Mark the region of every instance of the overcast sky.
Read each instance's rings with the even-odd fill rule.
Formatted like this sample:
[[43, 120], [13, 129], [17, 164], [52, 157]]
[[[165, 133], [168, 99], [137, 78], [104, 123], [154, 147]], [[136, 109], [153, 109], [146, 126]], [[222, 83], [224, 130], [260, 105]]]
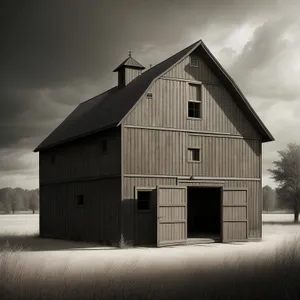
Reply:
[[134, 58], [148, 68], [198, 40], [202, 39], [224, 67], [235, 80], [277, 141], [263, 145], [263, 184], [274, 185], [268, 174], [267, 170], [277, 158], [277, 151], [283, 149], [290, 142], [300, 143], [299, 129], [300, 125], [300, 80], [300, 21], [298, 14], [300, 7], [300, 0], [254, 0], [250, 1], [234, 0], [141, 0], [95, 1], [87, 0], [19, 1], [7, 0], [0, 3], [0, 184], [0, 188], [8, 186], [32, 189], [38, 187], [38, 155], [32, 151], [79, 103], [115, 85], [117, 79], [113, 69], [127, 57], [128, 49], [132, 49]]

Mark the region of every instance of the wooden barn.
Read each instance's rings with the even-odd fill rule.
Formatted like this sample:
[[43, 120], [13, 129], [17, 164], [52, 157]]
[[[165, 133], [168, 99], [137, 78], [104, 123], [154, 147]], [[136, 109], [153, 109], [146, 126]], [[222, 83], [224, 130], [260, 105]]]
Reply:
[[40, 200], [40, 236], [46, 237], [100, 242], [106, 244], [117, 243], [121, 238], [136, 245], [154, 245], [160, 246], [196, 243], [202, 241], [230, 242], [262, 238], [262, 143], [275, 140], [235, 83], [201, 40], [147, 70], [130, 56], [113, 71], [118, 73], [118, 84], [111, 89], [82, 103], [33, 151], [39, 152]]

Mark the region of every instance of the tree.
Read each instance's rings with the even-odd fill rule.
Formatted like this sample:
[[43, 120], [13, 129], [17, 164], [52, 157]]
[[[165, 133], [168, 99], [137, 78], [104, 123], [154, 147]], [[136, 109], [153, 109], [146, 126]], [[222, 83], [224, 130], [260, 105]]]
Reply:
[[287, 200], [288, 198], [288, 194], [285, 190], [284, 188], [278, 188], [276, 189], [278, 205], [279, 209], [287, 210], [289, 211], [293, 211], [293, 201], [291, 200]]
[[276, 194], [275, 190], [274, 190], [269, 186], [267, 185], [263, 187], [263, 210], [266, 211], [271, 211], [276, 209], [277, 207]]
[[11, 188], [5, 188], [0, 190], [0, 196], [2, 201], [3, 207], [5, 213], [8, 214], [11, 212], [11, 200], [9, 196], [10, 192], [11, 192]]
[[29, 202], [30, 204], [31, 191], [29, 190], [25, 190], [23, 196], [23, 204], [24, 210], [28, 210], [30, 209], [29, 205], [30, 207]]
[[279, 184], [278, 190], [281, 198], [287, 203], [287, 206], [292, 206], [294, 213], [294, 222], [298, 222], [299, 218], [300, 206], [300, 146], [295, 143], [289, 143], [285, 149], [278, 152], [280, 160], [276, 161], [272, 161], [276, 168], [267, 170], [271, 173], [273, 179]]
[[29, 207], [32, 211], [34, 215], [35, 211], [39, 208], [39, 194], [37, 190], [32, 190], [34, 191], [30, 191], [29, 202]]
[[19, 191], [15, 189], [12, 189], [9, 194], [9, 196], [11, 204], [11, 209], [14, 215], [15, 211], [16, 211], [20, 210], [22, 205], [21, 206], [22, 198], [22, 197]]

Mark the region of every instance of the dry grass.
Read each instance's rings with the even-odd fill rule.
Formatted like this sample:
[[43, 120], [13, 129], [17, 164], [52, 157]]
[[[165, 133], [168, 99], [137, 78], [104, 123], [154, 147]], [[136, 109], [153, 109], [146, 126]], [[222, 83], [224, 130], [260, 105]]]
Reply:
[[125, 241], [123, 234], [121, 234], [121, 236], [120, 240], [116, 246], [120, 248], [121, 249], [128, 249], [133, 247], [133, 243], [131, 242], [129, 242]]
[[74, 275], [69, 272], [67, 264], [55, 273], [46, 275], [43, 270], [33, 269], [28, 273], [28, 269], [24, 268], [20, 248], [11, 246], [7, 244], [3, 247], [0, 256], [0, 299], [114, 299], [229, 299], [244, 299], [248, 300], [261, 299], [300, 299], [300, 238], [290, 241], [278, 248], [272, 256], [259, 257], [248, 260], [244, 257], [238, 256], [235, 262], [225, 261], [218, 269], [206, 270], [202, 269], [200, 264], [188, 269], [181, 269], [176, 272], [159, 272], [153, 276], [146, 273], [137, 272], [136, 260], [119, 276], [114, 276], [112, 265], [105, 273], [105, 278], [96, 273], [85, 277], [81, 274]]

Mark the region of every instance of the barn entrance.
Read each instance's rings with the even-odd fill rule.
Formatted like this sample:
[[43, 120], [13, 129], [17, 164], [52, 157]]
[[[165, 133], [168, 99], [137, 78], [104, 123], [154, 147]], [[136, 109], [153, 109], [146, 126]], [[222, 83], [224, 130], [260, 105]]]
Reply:
[[202, 187], [178, 185], [174, 186], [157, 186], [155, 190], [155, 195], [157, 212], [156, 217], [156, 226], [157, 247], [190, 244], [208, 243], [217, 241], [226, 243], [231, 242], [244, 241], [248, 241], [248, 202], [247, 189], [243, 188], [223, 188], [218, 183], [218, 186]]
[[205, 240], [209, 242], [219, 241], [221, 237], [221, 201], [222, 189], [214, 187], [187, 187], [187, 242], [190, 243], [197, 242], [197, 240], [201, 241]]

